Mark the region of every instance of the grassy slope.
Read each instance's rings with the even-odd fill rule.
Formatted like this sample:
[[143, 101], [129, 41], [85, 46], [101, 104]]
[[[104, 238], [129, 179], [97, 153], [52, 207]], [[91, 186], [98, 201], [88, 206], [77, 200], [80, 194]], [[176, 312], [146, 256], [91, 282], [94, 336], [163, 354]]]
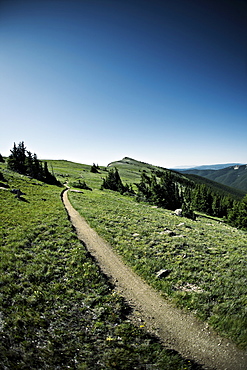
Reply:
[[[74, 234], [60, 198], [61, 188], [43, 184], [38, 181], [4, 170], [4, 175], [10, 188], [19, 188], [25, 193], [20, 201], [8, 190], [0, 190], [0, 215], [1, 221], [0, 234], [1, 246], [0, 251], [1, 299], [0, 332], [0, 369], [62, 369], [66, 368], [81, 369], [129, 369], [136, 368], [145, 369], [147, 364], [153, 364], [158, 369], [189, 369], [194, 367], [188, 361], [184, 361], [177, 355], [166, 351], [141, 328], [136, 328], [125, 319], [126, 306], [122, 300], [109, 285]], [[61, 175], [70, 172], [69, 178], [73, 178], [89, 167], [65, 162], [53, 162], [54, 170], [59, 169]], [[99, 182], [98, 177], [87, 172], [87, 178], [91, 181], [91, 185]], [[1, 163], [0, 170], [6, 167]], [[61, 181], [66, 177], [60, 176]]]
[[[141, 177], [141, 173], [144, 169], [147, 173], [151, 173], [154, 170], [162, 170], [162, 168], [141, 162], [128, 158], [124, 158], [123, 160], [110, 163], [110, 167], [114, 167], [118, 168], [121, 177], [124, 181], [129, 182], [138, 182]], [[185, 171], [179, 173], [175, 171], [171, 171], [179, 177], [184, 177], [193, 181], [198, 184], [207, 184], [211, 189], [215, 191], [219, 191], [222, 193], [229, 194], [239, 199], [243, 198], [245, 195], [245, 191], [239, 190], [235, 188], [230, 187], [221, 183], [216, 182], [205, 177], [198, 176], [189, 172]]]
[[[151, 284], [178, 304], [194, 311], [196, 315], [205, 320], [223, 335], [230, 337], [241, 346], [247, 346], [247, 325], [245, 311], [246, 303], [246, 233], [225, 225], [218, 220], [202, 217], [195, 221], [175, 217], [168, 211], [141, 204], [136, 203], [134, 199], [109, 191], [100, 191], [101, 179], [105, 174], [104, 170], [99, 174], [94, 174], [84, 171], [81, 176], [94, 191], [86, 191], [82, 194], [71, 193], [70, 198], [73, 204], [97, 231], [106, 238], [131, 266]], [[143, 168], [148, 169], [145, 164], [132, 162], [128, 163], [114, 163], [113, 166], [117, 166], [124, 181], [129, 183], [138, 181]], [[162, 280], [156, 280], [156, 272], [163, 268], [171, 270], [169, 276]], [[175, 235], [171, 237], [166, 229], [173, 231]], [[68, 178], [72, 181], [73, 175]]]

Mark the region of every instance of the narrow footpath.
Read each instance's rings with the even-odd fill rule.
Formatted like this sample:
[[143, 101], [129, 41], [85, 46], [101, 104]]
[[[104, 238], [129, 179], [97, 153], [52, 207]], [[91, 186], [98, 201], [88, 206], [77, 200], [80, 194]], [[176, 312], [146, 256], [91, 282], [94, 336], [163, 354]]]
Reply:
[[128, 301], [133, 310], [133, 320], [138, 321], [146, 326], [147, 330], [154, 334], [159, 338], [166, 348], [173, 349], [180, 353], [184, 358], [191, 359], [197, 363], [202, 365], [204, 369], [211, 370], [247, 370], [247, 351], [243, 351], [239, 349], [231, 342], [218, 336], [208, 325], [198, 320], [190, 313], [184, 312], [162, 298], [159, 293], [154, 290], [129, 268], [113, 250], [110, 245], [99, 236], [87, 223], [83, 217], [73, 208], [68, 199], [68, 189], [63, 194], [63, 201], [71, 221], [76, 230], [79, 239], [85, 244], [88, 251], [97, 261], [102, 271], [107, 275], [114, 285], [116, 290]]

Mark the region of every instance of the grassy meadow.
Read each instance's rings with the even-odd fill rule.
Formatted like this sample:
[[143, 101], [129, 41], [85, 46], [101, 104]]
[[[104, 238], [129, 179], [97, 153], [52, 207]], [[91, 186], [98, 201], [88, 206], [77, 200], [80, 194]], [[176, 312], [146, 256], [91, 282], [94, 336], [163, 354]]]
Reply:
[[[3, 174], [5, 181], [1, 181], [0, 198], [0, 269], [1, 281], [0, 336], [0, 369], [145, 369], [151, 367], [157, 369], [200, 369], [197, 365], [183, 359], [174, 352], [165, 350], [156, 339], [145, 332], [145, 328], [133, 326], [127, 318], [128, 307], [121, 297], [117, 294], [77, 238], [69, 221], [61, 200], [62, 188], [45, 184], [7, 170], [5, 164], [0, 164], [0, 170]], [[108, 226], [102, 215], [107, 211], [106, 204], [108, 194], [109, 206], [114, 207], [115, 194], [94, 190], [99, 187], [102, 174], [90, 174], [90, 166], [74, 164], [66, 161], [53, 161], [48, 164], [61, 181], [72, 182], [82, 177], [94, 191], [86, 191], [78, 198], [71, 197], [72, 202], [107, 239], [111, 234], [107, 229], [113, 221], [108, 219]], [[9, 190], [20, 189], [24, 193], [19, 199]], [[101, 211], [91, 208], [101, 199]], [[113, 229], [112, 239], [116, 240], [116, 229]], [[123, 202], [128, 201], [134, 205], [133, 201], [123, 197]], [[86, 204], [87, 213], [82, 209]], [[151, 208], [147, 208], [147, 218]], [[97, 225], [97, 211], [99, 216]]]
[[[84, 180], [94, 191], [83, 190], [83, 194], [70, 193], [69, 198], [76, 209], [86, 218], [90, 225], [102, 235], [135, 271], [166, 297], [172, 300], [178, 305], [194, 312], [198, 317], [207, 322], [223, 336], [230, 338], [241, 347], [247, 347], [247, 325], [246, 308], [247, 304], [246, 263], [246, 246], [247, 242], [246, 233], [223, 223], [221, 220], [200, 215], [195, 221], [175, 216], [169, 211], [141, 203], [137, 203], [133, 197], [124, 196], [108, 190], [99, 190], [106, 172], [104, 168], [97, 174], [90, 173], [90, 166], [83, 168], [81, 173], [76, 175]], [[152, 169], [141, 163], [133, 162], [116, 164], [123, 182], [133, 183], [139, 181], [141, 172], [144, 167], [147, 172]], [[157, 272], [162, 269], [166, 269], [170, 273], [163, 279], [157, 279]], [[74, 173], [67, 177], [68, 183], [74, 183]], [[56, 168], [56, 175], [63, 174], [61, 166]]]

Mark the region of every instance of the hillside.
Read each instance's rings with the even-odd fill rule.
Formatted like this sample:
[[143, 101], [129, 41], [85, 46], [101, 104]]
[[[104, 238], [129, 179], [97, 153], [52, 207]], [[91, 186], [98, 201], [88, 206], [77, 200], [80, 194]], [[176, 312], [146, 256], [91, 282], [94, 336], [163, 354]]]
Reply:
[[202, 170], [194, 169], [184, 170], [180, 173], [187, 174], [192, 174], [203, 177], [208, 179], [222, 184], [231, 187], [238, 189], [246, 193], [247, 191], [247, 165], [235, 165], [237, 166], [232, 166], [225, 168], [217, 170]]
[[[163, 296], [173, 300], [177, 304], [190, 310], [201, 319], [207, 322], [223, 335], [231, 338], [241, 346], [246, 346], [246, 323], [243, 313], [244, 302], [246, 294], [246, 268], [244, 263], [246, 232], [233, 228], [217, 219], [200, 214], [196, 221], [176, 216], [168, 210], [153, 206], [143, 202], [137, 203], [135, 197], [120, 194], [116, 191], [106, 190], [101, 190], [102, 178], [108, 175], [107, 169], [117, 167], [123, 181], [132, 182], [139, 182], [143, 170], [150, 174], [154, 169], [160, 170], [162, 168], [128, 158], [123, 159], [109, 164], [108, 168], [101, 168], [99, 173], [94, 174], [90, 173], [90, 168], [81, 170], [80, 176], [93, 190], [82, 190], [83, 194], [76, 192], [69, 192], [69, 199], [74, 207], [103, 238], [109, 242], [112, 247], [133, 270], [156, 289], [160, 291]], [[157, 272], [163, 269], [167, 270], [168, 276], [163, 279], [157, 279]], [[67, 171], [67, 181], [70, 186], [74, 183], [75, 177]], [[55, 174], [62, 173], [58, 162], [54, 168]]]
[[[179, 306], [184, 307], [209, 324], [224, 336], [232, 339], [243, 348], [247, 345], [246, 322], [244, 312], [246, 293], [246, 268], [244, 261], [246, 250], [246, 232], [233, 228], [216, 218], [199, 213], [196, 221], [174, 215], [170, 210], [161, 208], [142, 202], [138, 203], [135, 198], [109, 190], [101, 190], [102, 179], [106, 177], [110, 169], [117, 166], [123, 180], [129, 183], [139, 182], [144, 169], [149, 175], [154, 171], [164, 171], [165, 169], [128, 158], [115, 162], [111, 162], [107, 168], [101, 166], [97, 173], [91, 173], [91, 166], [67, 161], [47, 161], [49, 169], [61, 183], [66, 183], [80, 192], [70, 192], [69, 198], [75, 208], [103, 238], [107, 240], [130, 267], [164, 296], [170, 299]], [[111, 315], [115, 305], [111, 297], [101, 295], [108, 291], [111, 296], [111, 290], [100, 285], [98, 290], [95, 276], [92, 282], [92, 273], [97, 271], [88, 259], [87, 253], [82, 259], [77, 256], [84, 253], [81, 245], [76, 244], [60, 199], [61, 188], [45, 184], [22, 175], [6, 170], [6, 164], [0, 164], [0, 169], [6, 182], [2, 180], [7, 190], [1, 189], [1, 235], [5, 247], [2, 252], [5, 308], [3, 312], [10, 312], [9, 330], [8, 334], [15, 346], [28, 324], [29, 332], [23, 348], [33, 341], [41, 341], [43, 348], [33, 348], [44, 361], [60, 361], [62, 349], [53, 348], [48, 342], [57, 343], [68, 352], [65, 342], [74, 343], [80, 354], [90, 362], [90, 352], [94, 352], [94, 346], [90, 344], [97, 338], [98, 359], [105, 352], [107, 356], [112, 354], [107, 345], [105, 338], [115, 338], [115, 332], [111, 325], [105, 328], [104, 324], [110, 316], [101, 316], [96, 312], [99, 304]], [[85, 325], [93, 330], [93, 335], [86, 334], [87, 346], [77, 347], [77, 332], [70, 333], [67, 323], [85, 319], [77, 314], [77, 300], [88, 302], [85, 308], [86, 317]], [[19, 188], [25, 193], [19, 200], [9, 191], [13, 188]], [[163, 269], [170, 272], [164, 279], [157, 279], [157, 272]], [[52, 312], [54, 294], [59, 302], [65, 301]], [[93, 191], [76, 188], [83, 180]], [[8, 342], [4, 341], [5, 350], [11, 358], [14, 349], [6, 349]], [[129, 347], [121, 350], [130, 357], [131, 342]], [[183, 174], [172, 172], [176, 177], [186, 179]], [[95, 312], [98, 316], [95, 325], [91, 318]], [[115, 327], [126, 327], [125, 320]], [[29, 360], [37, 358], [31, 350]], [[123, 335], [127, 339], [129, 325]], [[59, 328], [56, 335], [53, 321]], [[62, 289], [66, 277], [66, 290]], [[71, 317], [67, 316], [66, 312], [71, 312]], [[109, 312], [108, 301], [112, 308]], [[21, 313], [15, 312], [15, 306]], [[87, 290], [84, 294], [84, 283]], [[19, 355], [24, 356], [21, 349]], [[47, 354], [45, 359], [43, 351]], [[136, 340], [132, 337], [132, 343]], [[74, 271], [77, 275], [75, 280]]]
[[[124, 181], [131, 182], [136, 182], [140, 181], [141, 177], [141, 173], [145, 170], [147, 174], [158, 171], [166, 171], [170, 172], [174, 175], [179, 179], [188, 179], [197, 184], [205, 184], [210, 187], [213, 191], [228, 194], [240, 200], [245, 194], [245, 192], [241, 190], [235, 189], [226, 184], [222, 184], [213, 179], [209, 179], [205, 176], [201, 176], [196, 173], [197, 176], [193, 176], [194, 172], [186, 171], [179, 172], [171, 170], [143, 162], [127, 157], [125, 157], [121, 160], [115, 161], [108, 164], [108, 167], [117, 168], [121, 177]], [[213, 171], [206, 171], [209, 172], [215, 172]], [[202, 170], [198, 172], [203, 172]], [[246, 175], [247, 177], [247, 170]]]
[[[176, 353], [168, 352], [157, 339], [147, 333], [144, 325], [134, 326], [126, 315], [130, 312], [130, 308], [102, 273], [85, 248], [84, 244], [79, 241], [71, 225], [61, 199], [61, 187], [51, 185], [6, 169], [6, 164], [0, 164], [1, 183], [0, 188], [0, 278], [1, 282], [0, 319], [0, 369], [7, 369], [116, 369], [145, 369], [151, 362], [156, 369], [170, 368], [195, 370], [201, 368]], [[91, 186], [100, 184], [100, 175], [90, 173], [90, 167], [66, 161], [49, 161], [50, 168], [59, 174], [60, 181], [67, 179], [74, 181], [84, 173]], [[21, 196], [17, 198], [11, 189], [21, 189]]]

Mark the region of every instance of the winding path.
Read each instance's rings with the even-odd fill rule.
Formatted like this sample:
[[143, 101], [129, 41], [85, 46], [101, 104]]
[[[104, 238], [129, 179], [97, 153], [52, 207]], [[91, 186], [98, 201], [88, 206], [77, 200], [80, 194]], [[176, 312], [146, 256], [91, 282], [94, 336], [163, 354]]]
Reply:
[[71, 221], [76, 230], [79, 239], [83, 241], [91, 255], [95, 257], [102, 271], [111, 279], [115, 286], [117, 291], [126, 298], [133, 310], [134, 320], [138, 320], [146, 326], [149, 331], [157, 335], [166, 347], [177, 351], [185, 358], [193, 359], [205, 369], [230, 370], [247, 370], [247, 351], [242, 351], [236, 347], [233, 343], [219, 336], [204, 323], [197, 320], [192, 314], [182, 311], [162, 298], [159, 293], [154, 290], [130, 269], [112, 249], [110, 245], [99, 236], [87, 223], [83, 217], [73, 208], [68, 199], [68, 189], [63, 194], [63, 201]]

